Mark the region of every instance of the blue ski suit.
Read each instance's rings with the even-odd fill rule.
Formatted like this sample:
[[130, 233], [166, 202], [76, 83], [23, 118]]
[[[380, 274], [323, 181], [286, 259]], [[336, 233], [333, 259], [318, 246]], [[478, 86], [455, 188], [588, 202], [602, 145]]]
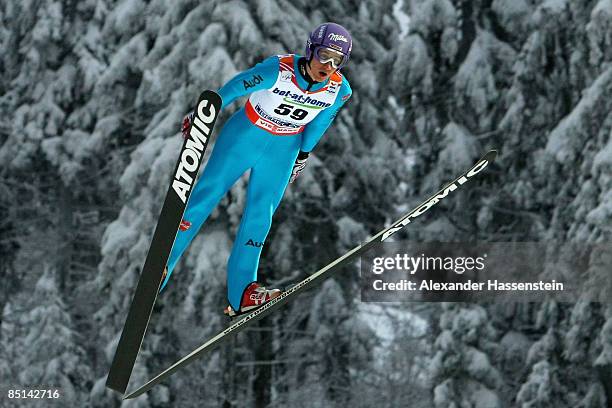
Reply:
[[[271, 56], [251, 68], [238, 74], [217, 91], [222, 99], [222, 109], [232, 103], [236, 98], [264, 90], [258, 94], [272, 104], [282, 95], [284, 104], [274, 111], [283, 114], [293, 109], [287, 124], [265, 114], [250, 98], [246, 105], [232, 115], [220, 132], [202, 175], [192, 191], [183, 219], [191, 224], [187, 230], [178, 231], [168, 262], [168, 273], [162, 285], [163, 289], [179, 259], [219, 201], [246, 170], [250, 170], [246, 203], [227, 266], [228, 299], [232, 308], [239, 310], [242, 293], [248, 284], [256, 280], [260, 254], [271, 225], [272, 217], [282, 198], [299, 151], [310, 152], [330, 125], [340, 108], [352, 94], [347, 79], [336, 73], [341, 82], [333, 84], [333, 75], [325, 82], [309, 84], [299, 71], [297, 55]], [[316, 101], [317, 95], [325, 96], [329, 99], [332, 93], [337, 93], [333, 104]], [[315, 109], [319, 113], [310, 121], [302, 117], [308, 109]], [[284, 84], [302, 92], [280, 91], [278, 85]], [[287, 133], [293, 134], [275, 134], [276, 130]], [[303, 120], [296, 124], [295, 117]], [[271, 130], [263, 129], [267, 125]]]

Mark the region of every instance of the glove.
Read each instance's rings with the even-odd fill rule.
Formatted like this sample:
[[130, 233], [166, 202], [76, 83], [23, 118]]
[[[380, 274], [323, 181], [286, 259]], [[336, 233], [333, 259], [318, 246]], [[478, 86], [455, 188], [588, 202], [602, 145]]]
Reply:
[[195, 113], [193, 110], [192, 112], [188, 113], [183, 119], [182, 125], [181, 127], [181, 131], [184, 138], [187, 139], [189, 138], [189, 132], [191, 124], [192, 124]]
[[306, 152], [300, 151], [296, 159], [295, 163], [293, 167], [291, 176], [290, 181], [290, 183], [293, 183], [302, 171], [305, 168], [307, 159], [309, 155], [309, 152]]

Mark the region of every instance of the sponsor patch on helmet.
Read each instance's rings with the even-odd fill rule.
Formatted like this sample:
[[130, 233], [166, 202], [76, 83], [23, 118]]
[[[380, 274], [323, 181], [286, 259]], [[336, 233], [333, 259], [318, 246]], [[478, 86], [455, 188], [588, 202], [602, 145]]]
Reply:
[[328, 47], [333, 49], [335, 50], [342, 51], [342, 47], [335, 44], [329, 44]]
[[321, 38], [322, 38], [325, 30], [327, 26], [326, 25], [322, 25], [319, 30], [318, 37]]

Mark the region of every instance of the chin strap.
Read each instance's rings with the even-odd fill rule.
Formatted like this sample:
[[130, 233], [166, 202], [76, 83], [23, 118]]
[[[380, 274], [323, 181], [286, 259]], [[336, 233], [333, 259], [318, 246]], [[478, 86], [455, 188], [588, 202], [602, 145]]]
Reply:
[[306, 69], [306, 67], [307, 63], [310, 68], [310, 60], [305, 60], [307, 59], [303, 57], [298, 61], [298, 65], [300, 72], [304, 78], [308, 83], [307, 91], [310, 90], [311, 86], [317, 83], [318, 83], [311, 78]]

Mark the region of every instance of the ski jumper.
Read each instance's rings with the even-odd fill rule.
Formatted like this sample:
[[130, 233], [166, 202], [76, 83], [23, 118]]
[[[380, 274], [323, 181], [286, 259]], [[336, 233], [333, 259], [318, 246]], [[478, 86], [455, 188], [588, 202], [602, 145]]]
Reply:
[[351, 94], [351, 89], [346, 79], [338, 72], [333, 73], [326, 82], [316, 83], [307, 91], [308, 83], [298, 70], [298, 56], [293, 54], [270, 57], [233, 78], [217, 91], [222, 99], [222, 108], [226, 107], [239, 97], [251, 94], [245, 106], [232, 115], [220, 132], [202, 175], [192, 191], [183, 219], [191, 223], [188, 229], [178, 231], [168, 262], [168, 273], [162, 285], [163, 290], [180, 257], [219, 201], [246, 170], [250, 170], [246, 203], [227, 266], [228, 299], [232, 308], [238, 311], [243, 291], [248, 284], [256, 280], [260, 254], [271, 225], [273, 215], [281, 200], [290, 177], [293, 165], [300, 150], [310, 152], [330, 125], [338, 111]]

